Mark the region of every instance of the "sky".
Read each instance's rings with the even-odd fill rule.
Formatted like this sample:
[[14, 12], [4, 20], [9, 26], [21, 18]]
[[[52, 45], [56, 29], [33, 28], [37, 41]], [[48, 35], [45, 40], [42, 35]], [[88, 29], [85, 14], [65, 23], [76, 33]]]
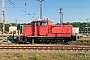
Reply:
[[[50, 18], [48, 19], [52, 20], [53, 23], [59, 23], [60, 21], [60, 13], [59, 15], [60, 10], [58, 9], [63, 8], [62, 13], [63, 11], [63, 22], [86, 22], [86, 19], [89, 18], [88, 23], [90, 20], [90, 0], [44, 0], [42, 3], [42, 18], [45, 19]], [[40, 2], [36, 0], [4, 0], [5, 2], [4, 1], [5, 5], [5, 23], [15, 23], [17, 19], [17, 23], [29, 23], [34, 20], [37, 19], [41, 18], [40, 17]], [[0, 0], [0, 20], [1, 22], [2, 14], [2, 0]], [[12, 2], [9, 2], [10, 1]]]

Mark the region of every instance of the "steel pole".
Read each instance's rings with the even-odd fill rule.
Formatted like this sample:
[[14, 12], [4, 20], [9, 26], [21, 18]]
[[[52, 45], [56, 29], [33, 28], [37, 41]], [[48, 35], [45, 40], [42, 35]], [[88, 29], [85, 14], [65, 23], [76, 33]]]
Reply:
[[40, 18], [42, 21], [42, 0], [40, 0]]

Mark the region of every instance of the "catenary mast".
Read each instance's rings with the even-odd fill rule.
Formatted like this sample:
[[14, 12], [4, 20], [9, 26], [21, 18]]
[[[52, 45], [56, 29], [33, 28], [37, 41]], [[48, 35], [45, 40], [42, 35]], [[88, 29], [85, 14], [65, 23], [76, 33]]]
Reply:
[[45, 1], [43, 0], [36, 0], [40, 2], [40, 18], [42, 21], [42, 1]]
[[62, 26], [63, 22], [63, 11], [62, 13], [63, 8], [58, 9], [60, 10], [59, 14], [60, 12], [60, 23]]
[[2, 33], [4, 33], [5, 29], [5, 23], [4, 25], [5, 21], [5, 17], [4, 10], [5, 12], [4, 7], [4, 0], [2, 0]]

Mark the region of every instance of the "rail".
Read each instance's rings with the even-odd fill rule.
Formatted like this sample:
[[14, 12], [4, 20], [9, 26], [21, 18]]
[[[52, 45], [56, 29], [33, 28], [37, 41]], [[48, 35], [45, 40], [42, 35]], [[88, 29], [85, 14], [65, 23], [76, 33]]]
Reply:
[[12, 50], [21, 50], [19, 49], [26, 50], [60, 50], [58, 51], [62, 50], [66, 50], [79, 51], [90, 51], [90, 47], [88, 46], [62, 46], [64, 45], [60, 46], [52, 46], [54, 45], [50, 46], [30, 46], [26, 45], [28, 46], [0, 46], [0, 50], [9, 50], [7, 49]]

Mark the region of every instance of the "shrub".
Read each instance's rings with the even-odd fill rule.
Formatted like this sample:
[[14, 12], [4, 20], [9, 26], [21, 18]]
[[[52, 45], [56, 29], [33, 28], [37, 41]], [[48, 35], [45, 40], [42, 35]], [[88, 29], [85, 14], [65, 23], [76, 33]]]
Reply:
[[36, 59], [34, 60], [39, 60], [40, 59], [40, 55], [36, 54], [34, 58]]
[[18, 53], [20, 58], [23, 58], [27, 55], [23, 52], [19, 52], [21, 53]]

